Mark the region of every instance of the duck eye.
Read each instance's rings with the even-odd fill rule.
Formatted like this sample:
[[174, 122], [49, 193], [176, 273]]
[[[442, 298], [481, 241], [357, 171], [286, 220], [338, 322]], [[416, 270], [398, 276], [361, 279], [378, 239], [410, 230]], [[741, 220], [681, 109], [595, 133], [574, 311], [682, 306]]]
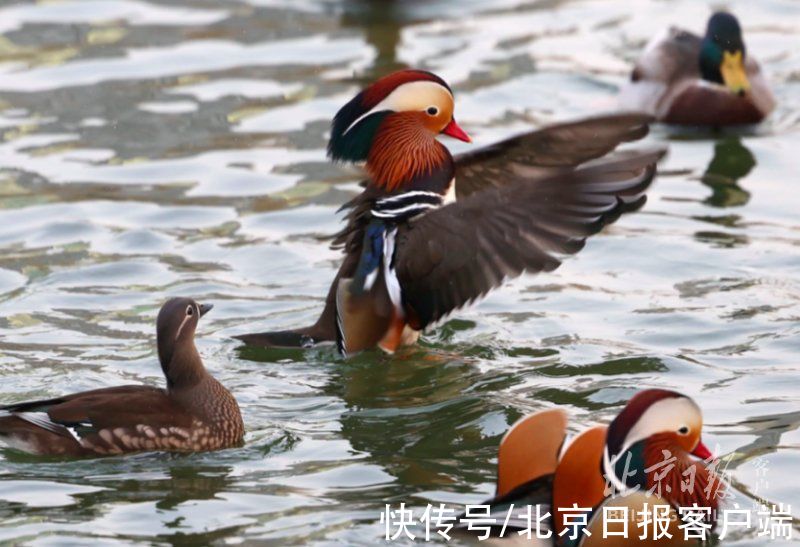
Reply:
[[186, 314], [188, 316], [192, 316], [193, 314], [193, 306], [189, 305], [188, 307], [187, 305]]
[[431, 106], [427, 108], [426, 113], [431, 116], [436, 116], [439, 112], [438, 108], [434, 106]]
[[679, 434], [682, 435], [688, 435], [689, 431], [689, 428], [686, 426], [682, 426], [678, 431]]

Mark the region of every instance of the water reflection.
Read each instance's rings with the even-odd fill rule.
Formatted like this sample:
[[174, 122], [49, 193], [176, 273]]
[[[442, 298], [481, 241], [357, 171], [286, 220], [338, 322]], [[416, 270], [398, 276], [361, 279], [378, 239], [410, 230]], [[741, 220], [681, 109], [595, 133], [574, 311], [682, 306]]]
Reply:
[[745, 420], [731, 427], [729, 432], [719, 431], [723, 435], [740, 436], [744, 430], [750, 442], [745, 445], [737, 447], [726, 462], [725, 470], [737, 490], [752, 500], [769, 504], [787, 503], [792, 506], [788, 509], [797, 520], [800, 513], [797, 508], [797, 491], [785, 482], [775, 479], [791, 475], [796, 467], [797, 457], [786, 447], [791, 447], [800, 425], [800, 412], [793, 412], [755, 416]]
[[344, 3], [341, 23], [343, 27], [350, 28], [363, 29], [366, 41], [375, 48], [377, 55], [372, 64], [363, 76], [364, 81], [370, 81], [396, 70], [407, 68], [405, 64], [397, 60], [397, 49], [401, 41], [402, 29], [406, 21], [404, 13], [409, 7], [413, 7], [414, 2], [396, 2], [392, 0], [355, 0]]
[[[8, 459], [7, 474], [3, 476], [6, 485], [15, 485], [24, 495], [9, 491], [3, 493], [5, 502], [0, 502], [0, 519], [10, 527], [18, 526], [20, 535], [38, 520], [52, 523], [52, 530], [70, 537], [99, 532], [118, 533], [134, 537], [158, 531], [162, 539], [172, 544], [180, 544], [187, 537], [207, 532], [214, 533], [211, 523], [225, 512], [222, 499], [235, 489], [232, 468], [226, 465], [209, 465], [202, 462], [208, 455], [193, 456], [149, 454], [139, 456], [56, 463], [40, 459], [30, 466], [31, 456]], [[236, 511], [229, 511], [230, 525], [236, 525]], [[93, 470], [88, 477], [75, 478], [89, 469]], [[96, 528], [86, 529], [85, 522], [95, 522]], [[0, 529], [0, 543], [3, 535], [9, 529]], [[152, 514], [160, 515], [153, 520]]]
[[[751, 193], [739, 185], [739, 181], [748, 175], [757, 163], [753, 153], [742, 143], [740, 135], [729, 135], [715, 142], [714, 154], [700, 181], [712, 190], [712, 194], [703, 200], [704, 204], [717, 208], [743, 207], [750, 199]], [[751, 241], [746, 235], [725, 230], [701, 230], [694, 234], [695, 239], [716, 248], [734, 248], [748, 245]], [[712, 215], [694, 216], [693, 218], [725, 228], [736, 228], [741, 220], [741, 215]]]
[[723, 208], [728, 207], [737, 207], [745, 205], [750, 200], [750, 192], [739, 186], [738, 181], [747, 176], [757, 164], [756, 159], [750, 150], [742, 144], [740, 136], [728, 136], [716, 142], [713, 157], [701, 179], [702, 183], [712, 189], [712, 195], [705, 199], [704, 203], [711, 206]]
[[[159, 500], [155, 506], [160, 510], [172, 510], [184, 502], [192, 500], [205, 500], [214, 499], [217, 494], [230, 488], [233, 482], [230, 477], [232, 468], [227, 466], [193, 466], [173, 466], [169, 471], [170, 477], [168, 490], [162, 484], [156, 489], [159, 493]], [[132, 487], [137, 487], [138, 481], [133, 481]]]
[[[783, 443], [782, 437], [800, 429], [800, 411], [794, 412], [757, 416], [742, 421], [735, 426], [737, 430], [743, 428], [747, 430], [749, 435], [755, 437], [751, 442], [744, 446], [737, 448], [736, 453], [739, 457], [734, 459], [728, 468], [733, 470], [753, 457], [776, 452]], [[741, 435], [740, 431], [731, 431], [731, 435]], [[725, 435], [724, 431], [719, 433]]]
[[366, 83], [399, 69], [408, 68], [408, 63], [398, 57], [398, 52], [403, 40], [403, 29], [412, 25], [427, 22], [435, 19], [462, 16], [466, 13], [477, 12], [488, 9], [484, 2], [470, 0], [455, 2], [444, 0], [347, 0], [337, 7], [342, 10], [341, 23], [342, 27], [363, 30], [365, 41], [374, 48], [377, 54], [371, 65], [360, 75], [362, 83]]
[[[335, 370], [325, 388], [325, 393], [340, 397], [348, 407], [341, 417], [341, 433], [355, 449], [369, 453], [372, 458], [411, 492], [436, 486], [477, 484], [490, 478], [494, 471], [488, 460], [493, 457], [499, 437], [519, 415], [487, 392], [497, 393], [514, 385], [514, 376], [502, 371], [482, 372], [476, 364], [448, 353], [421, 349], [410, 349], [395, 357], [383, 356], [373, 352], [363, 354]], [[485, 466], [475, 465], [481, 460], [486, 462]]]

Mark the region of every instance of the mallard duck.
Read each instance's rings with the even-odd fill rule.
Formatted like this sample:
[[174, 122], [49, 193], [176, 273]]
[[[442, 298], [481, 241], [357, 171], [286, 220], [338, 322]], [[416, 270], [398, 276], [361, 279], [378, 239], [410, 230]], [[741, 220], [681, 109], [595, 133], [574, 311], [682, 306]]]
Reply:
[[453, 91], [445, 81], [428, 71], [404, 70], [379, 79], [343, 106], [334, 119], [327, 153], [335, 161], [363, 164], [369, 176], [362, 193], [345, 205], [347, 224], [333, 242], [344, 254], [343, 262], [331, 286], [323, 312], [312, 327], [237, 336], [249, 345], [302, 347], [333, 340], [345, 355], [376, 346], [390, 353], [403, 344], [414, 342], [422, 329], [522, 273], [554, 270], [560, 263], [558, 255], [576, 253], [588, 238], [626, 212], [641, 208], [663, 150], [627, 153], [597, 161], [623, 142], [636, 140], [647, 134], [650, 117], [637, 114], [617, 114], [558, 125], [506, 140], [455, 159], [437, 137], [443, 135], [469, 142], [469, 135], [455, 122]]
[[228, 390], [206, 371], [194, 342], [195, 331], [200, 318], [211, 309], [212, 305], [200, 305], [190, 298], [174, 298], [164, 304], [157, 317], [157, 337], [158, 355], [166, 380], [166, 389], [143, 385], [132, 385], [100, 389], [49, 399], [0, 406], [0, 440], [12, 447], [38, 455], [74, 457], [101, 456], [148, 451], [166, 451], [189, 452], [214, 450], [239, 445], [243, 440], [244, 428], [238, 404]]
[[775, 101], [758, 62], [747, 52], [738, 20], [731, 13], [717, 12], [709, 19], [705, 35], [701, 37], [683, 29], [671, 28], [662, 36], [657, 37], [648, 45], [632, 71], [630, 81], [622, 90], [619, 101], [621, 107], [627, 110], [643, 111], [652, 115], [659, 121], [671, 124], [711, 126], [716, 127], [760, 122], [774, 109]]

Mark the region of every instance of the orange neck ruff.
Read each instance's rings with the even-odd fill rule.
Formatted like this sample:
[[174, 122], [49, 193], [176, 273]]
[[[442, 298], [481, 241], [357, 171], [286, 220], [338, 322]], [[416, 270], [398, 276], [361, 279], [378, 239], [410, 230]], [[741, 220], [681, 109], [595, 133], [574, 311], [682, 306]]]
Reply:
[[405, 184], [431, 173], [445, 163], [449, 155], [447, 150], [424, 125], [424, 113], [408, 113], [390, 114], [381, 124], [377, 132], [367, 158], [366, 168], [372, 178], [372, 184], [389, 192], [401, 189]]

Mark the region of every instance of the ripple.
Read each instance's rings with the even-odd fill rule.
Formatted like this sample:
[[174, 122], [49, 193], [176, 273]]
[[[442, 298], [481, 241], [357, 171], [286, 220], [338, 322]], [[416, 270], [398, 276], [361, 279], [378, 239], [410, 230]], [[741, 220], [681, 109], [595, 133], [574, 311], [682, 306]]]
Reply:
[[61, 507], [77, 504], [79, 500], [77, 496], [103, 491], [103, 488], [90, 487], [47, 481], [32, 481], [4, 480], [0, 483], [0, 499], [15, 504], [22, 504], [32, 508]]

